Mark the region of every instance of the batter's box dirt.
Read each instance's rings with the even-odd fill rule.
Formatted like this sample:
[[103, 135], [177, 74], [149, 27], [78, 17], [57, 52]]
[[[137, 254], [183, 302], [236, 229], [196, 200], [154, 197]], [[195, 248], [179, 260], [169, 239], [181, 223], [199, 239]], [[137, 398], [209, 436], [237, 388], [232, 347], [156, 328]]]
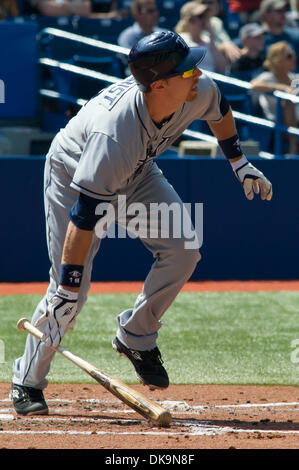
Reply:
[[299, 407], [299, 392], [297, 387], [275, 386], [209, 386], [205, 385], [179, 386], [172, 385], [167, 390], [151, 392], [144, 387], [134, 385], [132, 386], [171, 411], [172, 423], [168, 428], [160, 428], [147, 421], [100, 386], [91, 384], [83, 385], [50, 384], [45, 391], [45, 397], [49, 406], [49, 416], [20, 417], [15, 414], [9, 396], [10, 384], [0, 384], [0, 448], [5, 449], [174, 449], [298, 449], [299, 435], [298, 411]]

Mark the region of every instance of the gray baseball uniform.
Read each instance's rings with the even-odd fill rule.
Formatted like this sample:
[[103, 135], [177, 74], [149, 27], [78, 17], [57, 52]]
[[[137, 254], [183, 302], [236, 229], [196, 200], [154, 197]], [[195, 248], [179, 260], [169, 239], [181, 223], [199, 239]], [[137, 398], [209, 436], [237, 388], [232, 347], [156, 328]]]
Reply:
[[[152, 120], [148, 112], [144, 96], [132, 76], [109, 87], [90, 100], [54, 139], [46, 159], [44, 188], [48, 251], [51, 263], [49, 287], [45, 296], [37, 307], [32, 319], [33, 324], [46, 311], [49, 298], [57, 291], [59, 269], [70, 210], [78, 198], [78, 194], [82, 193], [100, 201], [108, 201], [116, 206], [119, 195], [127, 196], [127, 205], [138, 202], [148, 206], [152, 202], [171, 204], [176, 201], [183, 208], [182, 200], [165, 178], [153, 159], [167, 149], [195, 119], [218, 121], [223, 119], [219, 108], [220, 94], [214, 82], [204, 74], [199, 78], [197, 98], [192, 102], [184, 103], [163, 126], [157, 126]], [[193, 272], [200, 257], [198, 249], [185, 249], [183, 236], [178, 238], [170, 234], [169, 238], [157, 237], [143, 237], [142, 242], [152, 253], [155, 260], [143, 286], [143, 291], [137, 298], [134, 306], [119, 315], [117, 336], [127, 347], [141, 351], [155, 347], [162, 316]], [[14, 362], [14, 383], [42, 389], [46, 387], [53, 351], [28, 334], [24, 354]], [[100, 240], [94, 232], [93, 241], [84, 268], [83, 278], [79, 293], [78, 314], [86, 300], [89, 288], [93, 260], [100, 246]]]

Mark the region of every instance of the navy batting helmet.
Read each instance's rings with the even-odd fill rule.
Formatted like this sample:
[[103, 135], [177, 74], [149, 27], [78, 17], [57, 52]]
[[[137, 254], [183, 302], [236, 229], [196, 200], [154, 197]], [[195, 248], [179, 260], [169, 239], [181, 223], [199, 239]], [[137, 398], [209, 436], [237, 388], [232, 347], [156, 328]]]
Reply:
[[180, 74], [197, 66], [203, 59], [206, 53], [206, 49], [201, 47], [189, 47], [185, 42], [181, 36], [174, 32], [170, 31], [156, 32], [142, 38], [131, 50], [128, 57], [128, 62], [130, 70], [137, 82], [146, 88], [154, 81], [164, 78], [168, 78]]

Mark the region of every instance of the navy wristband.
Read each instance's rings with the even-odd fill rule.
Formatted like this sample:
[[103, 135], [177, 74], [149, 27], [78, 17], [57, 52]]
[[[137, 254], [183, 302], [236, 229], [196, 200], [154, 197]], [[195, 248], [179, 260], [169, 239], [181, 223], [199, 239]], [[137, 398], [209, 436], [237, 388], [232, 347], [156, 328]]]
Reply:
[[218, 143], [224, 155], [228, 160], [233, 159], [237, 157], [241, 157], [243, 154], [240, 144], [239, 138], [237, 134], [235, 134], [235, 135], [227, 139], [222, 140], [218, 141]]
[[60, 266], [59, 277], [59, 285], [63, 286], [74, 287], [80, 287], [82, 279], [83, 272], [84, 266], [80, 265], [65, 264], [61, 264]]

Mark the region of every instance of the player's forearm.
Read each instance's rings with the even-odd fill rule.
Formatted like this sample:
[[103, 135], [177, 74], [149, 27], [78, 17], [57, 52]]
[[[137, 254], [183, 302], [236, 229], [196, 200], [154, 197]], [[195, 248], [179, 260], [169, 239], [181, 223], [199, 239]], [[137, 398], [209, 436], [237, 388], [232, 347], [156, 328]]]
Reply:
[[[70, 220], [68, 227], [65, 239], [61, 263], [62, 266], [84, 266], [85, 260], [89, 251], [93, 235], [93, 231], [87, 230], [83, 230], [77, 227]], [[60, 285], [67, 289], [75, 292], [80, 289], [76, 285], [72, 286], [63, 284], [61, 279]]]
[[223, 119], [219, 122], [208, 122], [209, 126], [215, 137], [219, 140], [223, 140], [231, 137], [237, 133], [234, 119], [232, 113], [231, 108], [229, 108], [228, 112], [224, 115]]
[[84, 265], [85, 260], [89, 250], [93, 234], [93, 231], [83, 230], [77, 227], [70, 220], [66, 235], [65, 240], [62, 257], [62, 264], [73, 264]]
[[284, 83], [267, 82], [263, 80], [257, 78], [251, 81], [251, 91], [262, 93], [269, 93], [273, 92], [277, 90], [282, 91], [288, 93], [293, 93], [293, 90], [294, 91], [290, 85], [282, 84]]

